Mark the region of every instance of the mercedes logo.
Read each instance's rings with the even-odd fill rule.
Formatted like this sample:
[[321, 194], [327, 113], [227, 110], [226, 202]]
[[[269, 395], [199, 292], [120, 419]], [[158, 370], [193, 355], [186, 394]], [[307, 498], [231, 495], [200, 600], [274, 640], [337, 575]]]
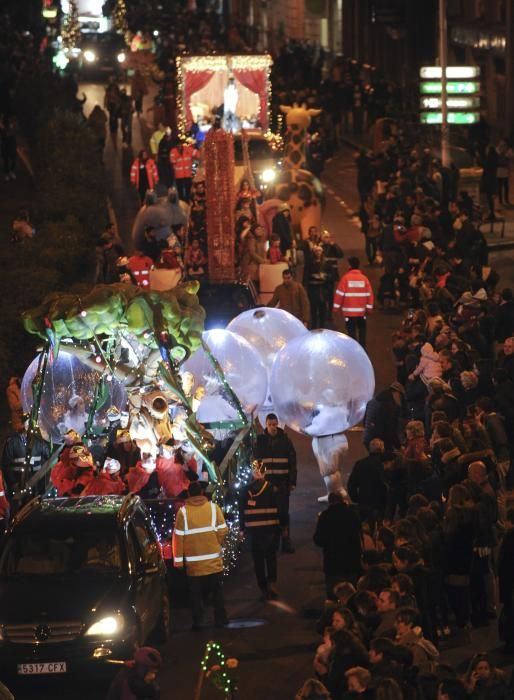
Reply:
[[36, 629], [35, 632], [35, 636], [38, 641], [43, 642], [47, 641], [49, 639], [50, 635], [50, 630], [48, 626], [44, 624], [40, 624]]

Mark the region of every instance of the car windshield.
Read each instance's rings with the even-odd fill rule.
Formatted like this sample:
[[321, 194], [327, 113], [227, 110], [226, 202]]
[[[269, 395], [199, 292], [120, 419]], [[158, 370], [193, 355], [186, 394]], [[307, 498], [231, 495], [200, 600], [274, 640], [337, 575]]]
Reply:
[[[270, 160], [274, 159], [273, 151], [268, 143], [265, 139], [248, 139], [248, 148], [249, 156], [251, 161], [260, 160]], [[241, 163], [244, 161], [243, 154], [242, 143], [241, 139], [235, 139], [234, 144], [234, 151], [236, 163]]]
[[81, 41], [81, 47], [101, 50], [104, 49], [115, 49], [122, 50], [125, 46], [122, 36], [116, 35], [117, 34], [101, 33], [96, 34], [92, 33], [84, 36]]
[[121, 570], [120, 550], [116, 533], [105, 530], [89, 529], [74, 530], [68, 527], [57, 528], [51, 530], [45, 529], [41, 530], [15, 533], [8, 539], [0, 559], [0, 576], [29, 575], [47, 575], [82, 574], [92, 570], [101, 571]]

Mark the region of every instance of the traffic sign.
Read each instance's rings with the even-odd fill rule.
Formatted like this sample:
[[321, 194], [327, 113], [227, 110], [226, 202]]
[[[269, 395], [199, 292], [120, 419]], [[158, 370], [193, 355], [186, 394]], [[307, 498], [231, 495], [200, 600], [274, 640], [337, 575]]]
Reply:
[[[473, 81], [459, 81], [457, 82], [451, 81], [446, 83], [447, 94], [471, 94], [478, 93], [480, 89], [480, 83]], [[422, 94], [440, 95], [442, 92], [442, 86], [441, 82], [435, 82], [432, 81], [428, 82], [422, 82], [420, 85], [420, 90]]]
[[[464, 125], [477, 123], [479, 120], [479, 112], [448, 112], [447, 117], [448, 124]], [[421, 123], [428, 124], [438, 125], [442, 124], [442, 112], [421, 112], [420, 117]]]
[[[480, 68], [475, 66], [447, 66], [446, 71], [446, 76], [447, 80], [467, 80], [480, 77]], [[420, 68], [420, 77], [424, 80], [428, 80], [441, 79], [442, 75], [442, 70], [440, 66], [429, 66]]]
[[[477, 96], [473, 96], [469, 97], [465, 96], [461, 97], [457, 96], [458, 97], [448, 97], [446, 101], [448, 110], [472, 110], [480, 107], [480, 98]], [[425, 96], [420, 98], [420, 108], [424, 110], [440, 110], [442, 106], [442, 101], [441, 97], [435, 96]]]

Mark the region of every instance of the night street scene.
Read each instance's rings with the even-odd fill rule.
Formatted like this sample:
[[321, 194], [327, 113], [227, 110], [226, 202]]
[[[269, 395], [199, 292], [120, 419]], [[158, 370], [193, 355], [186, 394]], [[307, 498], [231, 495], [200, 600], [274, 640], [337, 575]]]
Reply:
[[0, 700], [514, 700], [514, 0], [0, 0], [0, 11], [0, 405]]

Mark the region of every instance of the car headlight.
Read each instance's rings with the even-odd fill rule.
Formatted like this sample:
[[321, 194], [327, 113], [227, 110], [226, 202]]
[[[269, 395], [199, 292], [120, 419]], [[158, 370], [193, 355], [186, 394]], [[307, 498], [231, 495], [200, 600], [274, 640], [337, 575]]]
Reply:
[[123, 627], [123, 617], [119, 615], [115, 616], [109, 616], [101, 619], [90, 626], [86, 632], [86, 636], [100, 636], [107, 637], [112, 636], [120, 632]]
[[126, 56], [125, 52], [121, 51], [123, 52], [118, 53], [117, 58], [117, 60], [120, 64], [121, 63], [125, 62], [126, 58]]
[[86, 62], [91, 63], [95, 62], [97, 57], [93, 50], [86, 50], [83, 55]]
[[266, 183], [270, 183], [274, 181], [276, 177], [276, 172], [274, 169], [268, 168], [270, 169], [265, 169], [261, 174], [261, 178], [262, 182]]

